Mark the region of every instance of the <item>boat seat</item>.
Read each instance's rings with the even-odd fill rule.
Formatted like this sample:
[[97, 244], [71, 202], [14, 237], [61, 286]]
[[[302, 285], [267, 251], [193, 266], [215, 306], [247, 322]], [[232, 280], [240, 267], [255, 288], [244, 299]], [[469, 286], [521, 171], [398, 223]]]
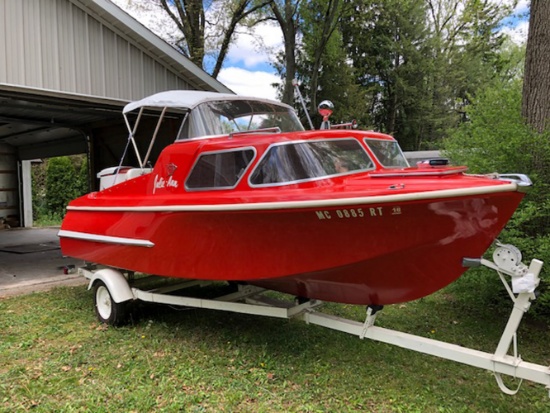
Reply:
[[132, 168], [127, 171], [126, 176], [126, 180], [128, 180], [147, 174], [152, 172], [152, 168]]

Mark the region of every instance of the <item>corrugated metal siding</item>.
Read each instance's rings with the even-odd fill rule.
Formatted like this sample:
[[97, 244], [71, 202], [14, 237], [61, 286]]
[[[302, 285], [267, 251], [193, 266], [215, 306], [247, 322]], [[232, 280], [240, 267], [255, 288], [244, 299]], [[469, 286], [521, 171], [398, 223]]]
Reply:
[[179, 74], [157, 62], [155, 58], [90, 15], [67, 0], [1, 0], [0, 8], [0, 83], [120, 99], [131, 100], [139, 99], [148, 94], [171, 89], [190, 89], [189, 85]]
[[[84, 35], [85, 31], [81, 29], [76, 31], [73, 24], [73, 14], [74, 7], [56, 7], [59, 12], [57, 16], [57, 25], [58, 55], [60, 86], [60, 90], [77, 91], [76, 56], [74, 44], [74, 39]], [[59, 5], [63, 4], [63, 0], [56, 0], [55, 4]], [[82, 75], [80, 80], [85, 80]]]
[[131, 76], [130, 79], [131, 84], [130, 85], [131, 89], [136, 93], [141, 96], [146, 96], [144, 84], [141, 80], [144, 76], [143, 64], [142, 55], [141, 51], [133, 47], [129, 47], [128, 53], [129, 55], [129, 61], [134, 62], [140, 62], [132, 65], [132, 70], [135, 76]]
[[[57, 63], [59, 51], [59, 46], [57, 41], [52, 41], [57, 38], [57, 14], [56, 9], [53, 5], [57, 2], [51, 1], [52, 7], [44, 6], [42, 1], [39, 0], [35, 7], [39, 7], [40, 11], [40, 18], [35, 24], [36, 29], [31, 33], [38, 36], [37, 42], [40, 46], [39, 53], [32, 58], [34, 59], [32, 67], [42, 65], [42, 73], [41, 82], [36, 84], [27, 84], [24, 86], [32, 86], [56, 90], [60, 89], [58, 64]], [[31, 36], [27, 29], [26, 36]], [[9, 78], [6, 83], [11, 83]], [[13, 0], [8, 0], [8, 2], [13, 2]]]
[[[5, 42], [6, 52], [6, 73], [7, 77], [14, 80], [14, 82], [21, 83], [25, 81], [23, 76], [24, 72], [21, 68], [25, 67], [23, 47], [23, 34], [24, 26], [23, 18], [22, 3], [13, 1], [4, 2], [6, 11], [4, 18], [4, 23], [3, 27], [5, 32], [3, 36]], [[18, 20], [22, 23], [17, 24]]]
[[[37, 23], [40, 18], [40, 10], [35, 7], [29, 7], [29, 3], [23, 2], [22, 5], [22, 10], [24, 22], [24, 26], [28, 27], [29, 35], [25, 36], [22, 35], [24, 59], [25, 63], [30, 62], [22, 67], [24, 74], [24, 81], [35, 84], [41, 82], [41, 71], [42, 73], [41, 59], [33, 58], [36, 56], [40, 56], [40, 35], [37, 31], [39, 26]], [[34, 61], [36, 64], [29, 64]]]

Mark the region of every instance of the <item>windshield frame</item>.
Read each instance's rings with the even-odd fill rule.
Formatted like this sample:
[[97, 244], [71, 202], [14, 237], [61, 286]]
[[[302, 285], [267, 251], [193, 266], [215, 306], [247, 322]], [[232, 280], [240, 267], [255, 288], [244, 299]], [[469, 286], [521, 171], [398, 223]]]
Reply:
[[[245, 132], [249, 133], [257, 130], [260, 134], [267, 127], [278, 127], [281, 132], [305, 131], [294, 109], [286, 105], [275, 102], [242, 98], [243, 99], [219, 100], [210, 100], [199, 104], [190, 111], [176, 138], [176, 142], [188, 140], [230, 135]], [[258, 125], [257, 121], [271, 121], [271, 125]], [[279, 117], [283, 120], [263, 119], [268, 116]], [[239, 124], [246, 117], [251, 118], [246, 121], [247, 125]]]

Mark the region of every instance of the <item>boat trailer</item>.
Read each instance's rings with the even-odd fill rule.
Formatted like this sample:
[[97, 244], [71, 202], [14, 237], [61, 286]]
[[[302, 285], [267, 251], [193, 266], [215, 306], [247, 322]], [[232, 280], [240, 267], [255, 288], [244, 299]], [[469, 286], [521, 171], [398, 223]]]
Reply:
[[[298, 319], [306, 322], [357, 336], [361, 339], [370, 339], [487, 370], [494, 374], [499, 388], [506, 394], [512, 395], [517, 394], [523, 379], [545, 385], [550, 394], [550, 367], [523, 361], [518, 353], [517, 330], [524, 315], [535, 298], [535, 289], [539, 283], [539, 275], [543, 263], [534, 258], [528, 267], [521, 262], [521, 253], [513, 246], [498, 243], [493, 255], [493, 260], [464, 258], [464, 267], [483, 266], [496, 270], [514, 304], [509, 319], [494, 353], [488, 353], [424, 337], [376, 326], [375, 321], [381, 306], [367, 307], [366, 319], [363, 323], [324, 313], [316, 309], [324, 303], [315, 299], [287, 301], [262, 295], [270, 290], [246, 284], [235, 284], [237, 291], [212, 299], [198, 298], [173, 294], [191, 287], [204, 286], [215, 282], [196, 280], [183, 280], [177, 283], [146, 290], [135, 287], [138, 281], [133, 274], [110, 268], [101, 268], [91, 265], [80, 268], [79, 273], [90, 280], [89, 289], [94, 289], [96, 314], [101, 322], [112, 325], [118, 325], [127, 321], [129, 304], [134, 301], [140, 301], [195, 308], [218, 310], [287, 319]], [[510, 389], [503, 383], [502, 374], [520, 380], [517, 389]], [[511, 288], [504, 275], [511, 277]]]

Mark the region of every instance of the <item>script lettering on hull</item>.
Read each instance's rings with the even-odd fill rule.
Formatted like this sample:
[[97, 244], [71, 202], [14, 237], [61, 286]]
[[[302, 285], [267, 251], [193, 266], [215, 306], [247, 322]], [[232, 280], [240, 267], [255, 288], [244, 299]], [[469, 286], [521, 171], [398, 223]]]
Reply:
[[175, 180], [170, 176], [167, 180], [162, 177], [158, 176], [160, 175], [155, 175], [154, 182], [153, 190], [153, 194], [155, 193], [157, 189], [170, 188], [178, 188], [178, 182]]

